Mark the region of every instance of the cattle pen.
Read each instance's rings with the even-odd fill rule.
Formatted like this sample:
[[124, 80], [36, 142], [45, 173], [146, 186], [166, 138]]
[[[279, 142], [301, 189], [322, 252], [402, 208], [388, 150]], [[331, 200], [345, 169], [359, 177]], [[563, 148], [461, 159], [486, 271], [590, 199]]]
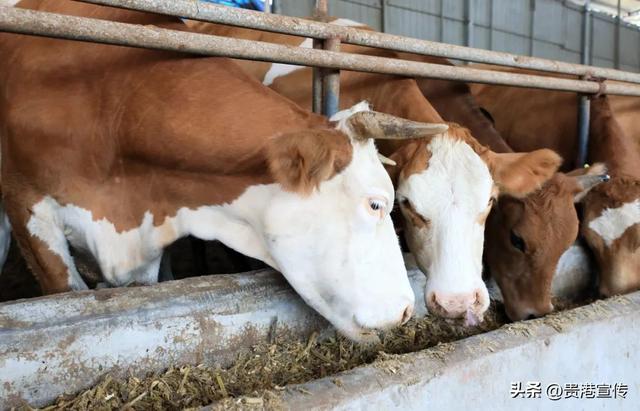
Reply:
[[[276, 273], [269, 270], [255, 273], [215, 276], [177, 281], [149, 287], [89, 291], [0, 304], [0, 408], [47, 405], [61, 395], [80, 391], [96, 384], [106, 372], [122, 377], [162, 371], [176, 364], [205, 364], [212, 367], [227, 367], [235, 357], [257, 343], [271, 343], [283, 332], [289, 338], [301, 338], [313, 333], [321, 338], [332, 338], [331, 328], [298, 297]], [[433, 42], [326, 23], [326, 1], [318, 1], [317, 21], [243, 10], [187, 0], [81, 0], [90, 3], [310, 38], [314, 40], [314, 47], [310, 49], [13, 8], [0, 7], [0, 31], [108, 44], [314, 67], [313, 110], [329, 116], [338, 111], [340, 70], [574, 92], [581, 96], [608, 94], [640, 97], [640, 74], [624, 71]], [[253, 398], [223, 400], [204, 409], [229, 407], [303, 409], [368, 409], [373, 403], [384, 409], [464, 408], [452, 405], [454, 400], [469, 407], [513, 408], [507, 393], [514, 382], [525, 382], [533, 374], [538, 380], [582, 382], [586, 378], [629, 383], [633, 387], [625, 400], [592, 400], [587, 408], [625, 407], [639, 402], [640, 379], [635, 365], [640, 351], [640, 291], [522, 324], [516, 324], [412, 353], [385, 356], [384, 360], [288, 387], [278, 387], [273, 399]], [[458, 60], [542, 71], [551, 75], [517, 74], [339, 52], [342, 43]], [[589, 110], [587, 98], [582, 98], [579, 117], [580, 147], [576, 162], [585, 163]], [[423, 301], [424, 275], [408, 260], [416, 301]], [[525, 401], [518, 404], [525, 409], [539, 409], [540, 402]], [[580, 266], [566, 268], [587, 276], [589, 269]], [[604, 350], [604, 360], [593, 360]]]

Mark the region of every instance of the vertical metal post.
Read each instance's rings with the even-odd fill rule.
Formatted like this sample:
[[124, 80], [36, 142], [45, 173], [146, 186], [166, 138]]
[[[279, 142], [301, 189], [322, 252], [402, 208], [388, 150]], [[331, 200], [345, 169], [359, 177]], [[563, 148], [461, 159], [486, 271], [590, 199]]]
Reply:
[[466, 0], [467, 17], [466, 42], [466, 46], [473, 47], [474, 41], [474, 8], [475, 0]]
[[381, 32], [386, 32], [387, 27], [388, 29], [388, 25], [387, 18], [388, 18], [387, 11], [387, 0], [380, 0], [381, 16]]
[[621, 63], [621, 52], [620, 54], [621, 42], [621, 0], [617, 0], [616, 29], [614, 56], [614, 66], [616, 69], [620, 69]]
[[[576, 159], [576, 167], [581, 167], [586, 163], [587, 159], [589, 138], [590, 108], [590, 101], [586, 95], [582, 94], [578, 96], [579, 101], [578, 118], [578, 151]], [[585, 1], [583, 14], [581, 64], [589, 64], [590, 48], [590, 22], [591, 22], [589, 9], [590, 5], [590, 0]]]
[[[324, 69], [323, 90], [323, 108], [322, 113], [327, 116], [330, 117], [336, 113], [339, 109], [340, 74], [340, 70]], [[339, 38], [330, 38], [324, 41], [324, 49], [331, 51], [339, 51], [341, 42]]]
[[493, 36], [494, 34], [494, 0], [489, 0], [489, 50], [494, 50]]
[[[323, 106], [322, 99], [323, 101], [323, 93], [322, 89], [323, 85], [322, 74], [322, 69], [320, 68], [314, 67], [312, 73], [312, 111], [317, 114], [321, 114]], [[323, 44], [322, 40], [314, 39], [313, 42], [313, 49], [321, 49]]]
[[[314, 113], [321, 114], [323, 111], [323, 69], [315, 67], [313, 68], [312, 91], [312, 109]], [[316, 19], [320, 21], [326, 21], [328, 12], [327, 0], [316, 0], [316, 3], [313, 16]], [[323, 41], [314, 38], [313, 43], [313, 49], [319, 49], [323, 48]]]
[[530, 20], [529, 43], [529, 55], [532, 56], [534, 55], [535, 35], [535, 20], [536, 4], [536, 0], [530, 0]]
[[[320, 112], [324, 115], [330, 117], [338, 111], [339, 105], [340, 70], [332, 69], [320, 69], [314, 68], [313, 77], [313, 99], [312, 103], [314, 112]], [[327, 0], [316, 0], [316, 7], [314, 13], [314, 17], [318, 20], [328, 22], [328, 7]], [[320, 42], [314, 40], [314, 48], [321, 48], [332, 51], [339, 51], [340, 47], [340, 38], [330, 38]]]
[[445, 23], [444, 8], [444, 0], [440, 0], [440, 27], [439, 40], [440, 42], [444, 42], [444, 27]]

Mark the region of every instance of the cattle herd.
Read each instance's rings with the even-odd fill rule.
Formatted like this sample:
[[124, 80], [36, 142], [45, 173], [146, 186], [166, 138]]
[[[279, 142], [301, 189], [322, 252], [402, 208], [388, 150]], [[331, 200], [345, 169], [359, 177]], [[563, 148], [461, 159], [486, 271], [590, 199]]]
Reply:
[[[301, 297], [345, 335], [357, 341], [367, 340], [373, 331], [400, 325], [412, 317], [415, 302], [402, 255], [398, 231], [427, 278], [424, 302], [432, 315], [462, 319], [468, 326], [481, 322], [490, 302], [485, 280], [490, 275], [500, 287], [509, 319], [522, 320], [551, 313], [551, 281], [561, 255], [581, 236], [592, 251], [599, 272], [598, 291], [604, 297], [640, 289], [640, 150], [633, 122], [638, 100], [596, 95], [591, 102], [589, 166], [572, 169], [577, 143], [577, 103], [575, 94], [349, 72], [340, 74], [340, 111], [329, 119], [310, 112], [312, 69], [304, 67], [173, 53], [0, 33], [0, 135], [2, 143], [2, 207], [0, 211], [0, 256], [4, 262], [12, 234], [45, 294], [87, 289], [87, 279], [76, 260], [89, 257], [99, 269], [99, 281], [109, 286], [157, 283], [164, 248], [184, 236], [217, 241], [278, 269]], [[311, 48], [309, 39], [59, 0], [24, 0], [16, 6], [52, 12]], [[451, 65], [447, 60], [344, 44], [342, 51]], [[332, 23], [370, 29], [350, 20], [336, 19]]]

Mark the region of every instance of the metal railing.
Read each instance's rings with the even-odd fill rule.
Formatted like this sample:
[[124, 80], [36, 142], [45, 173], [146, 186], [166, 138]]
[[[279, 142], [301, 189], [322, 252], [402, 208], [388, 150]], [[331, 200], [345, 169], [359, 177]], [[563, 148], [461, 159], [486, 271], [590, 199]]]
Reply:
[[[349, 70], [414, 77], [423, 77], [450, 80], [535, 88], [593, 94], [603, 91], [597, 82], [476, 69], [346, 53], [295, 47], [262, 42], [165, 29], [152, 26], [146, 26], [16, 8], [3, 8], [0, 18], [0, 31], [127, 46], [214, 56], [220, 56], [309, 66], [333, 69]], [[610, 94], [640, 96], [640, 85], [615, 83], [607, 85], [606, 92]], [[273, 17], [268, 14], [256, 13], [263, 17]], [[91, 2], [106, 2], [103, 0], [91, 0]]]
[[81, 0], [91, 3], [183, 17], [191, 19], [318, 39], [340, 38], [343, 43], [351, 44], [468, 61], [579, 76], [589, 75], [626, 82], [640, 83], [640, 74], [605, 68], [595, 67], [507, 53], [474, 48], [405, 37], [350, 27], [330, 25], [317, 21], [272, 14], [267, 16], [263, 13], [188, 0]]
[[[595, 67], [440, 43], [398, 36], [350, 27], [339, 26], [317, 21], [238, 9], [190, 0], [81, 0], [90, 3], [123, 8], [312, 38], [315, 48], [310, 49], [182, 31], [15, 8], [3, 7], [0, 16], [0, 31], [144, 48], [309, 66], [316, 68], [313, 85], [314, 91], [313, 108], [331, 116], [338, 108], [339, 70], [347, 70], [405, 76], [575, 92], [583, 94], [607, 93], [617, 95], [640, 96], [640, 74], [605, 68]], [[580, 77], [575, 79], [486, 70], [338, 52], [341, 43], [381, 48], [398, 51], [535, 70]], [[327, 0], [317, 0], [316, 19], [327, 21]], [[619, 81], [611, 84], [592, 81], [592, 77]], [[580, 119], [584, 129], [585, 119]]]

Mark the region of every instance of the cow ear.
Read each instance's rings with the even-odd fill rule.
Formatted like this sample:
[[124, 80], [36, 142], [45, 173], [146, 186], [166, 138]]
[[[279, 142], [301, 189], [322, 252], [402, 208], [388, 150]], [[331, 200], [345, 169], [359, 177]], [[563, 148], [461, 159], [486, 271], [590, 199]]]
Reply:
[[604, 163], [596, 163], [588, 167], [581, 168], [574, 170], [567, 174], [570, 178], [574, 180], [576, 185], [574, 198], [574, 202], [579, 203], [588, 194], [591, 189], [602, 183], [609, 181], [610, 177], [607, 173], [607, 169]]
[[527, 153], [502, 153], [488, 152], [485, 158], [489, 166], [493, 178], [500, 190], [500, 194], [507, 194], [514, 197], [521, 198], [540, 188], [544, 183], [552, 177], [562, 162], [562, 158], [558, 154], [551, 150], [547, 149], [541, 149]]
[[267, 155], [269, 168], [273, 177], [286, 190], [308, 196], [322, 181], [329, 179], [344, 169], [351, 161], [353, 148], [348, 137], [339, 131], [326, 129], [312, 129], [283, 134], [270, 140], [267, 149]]

